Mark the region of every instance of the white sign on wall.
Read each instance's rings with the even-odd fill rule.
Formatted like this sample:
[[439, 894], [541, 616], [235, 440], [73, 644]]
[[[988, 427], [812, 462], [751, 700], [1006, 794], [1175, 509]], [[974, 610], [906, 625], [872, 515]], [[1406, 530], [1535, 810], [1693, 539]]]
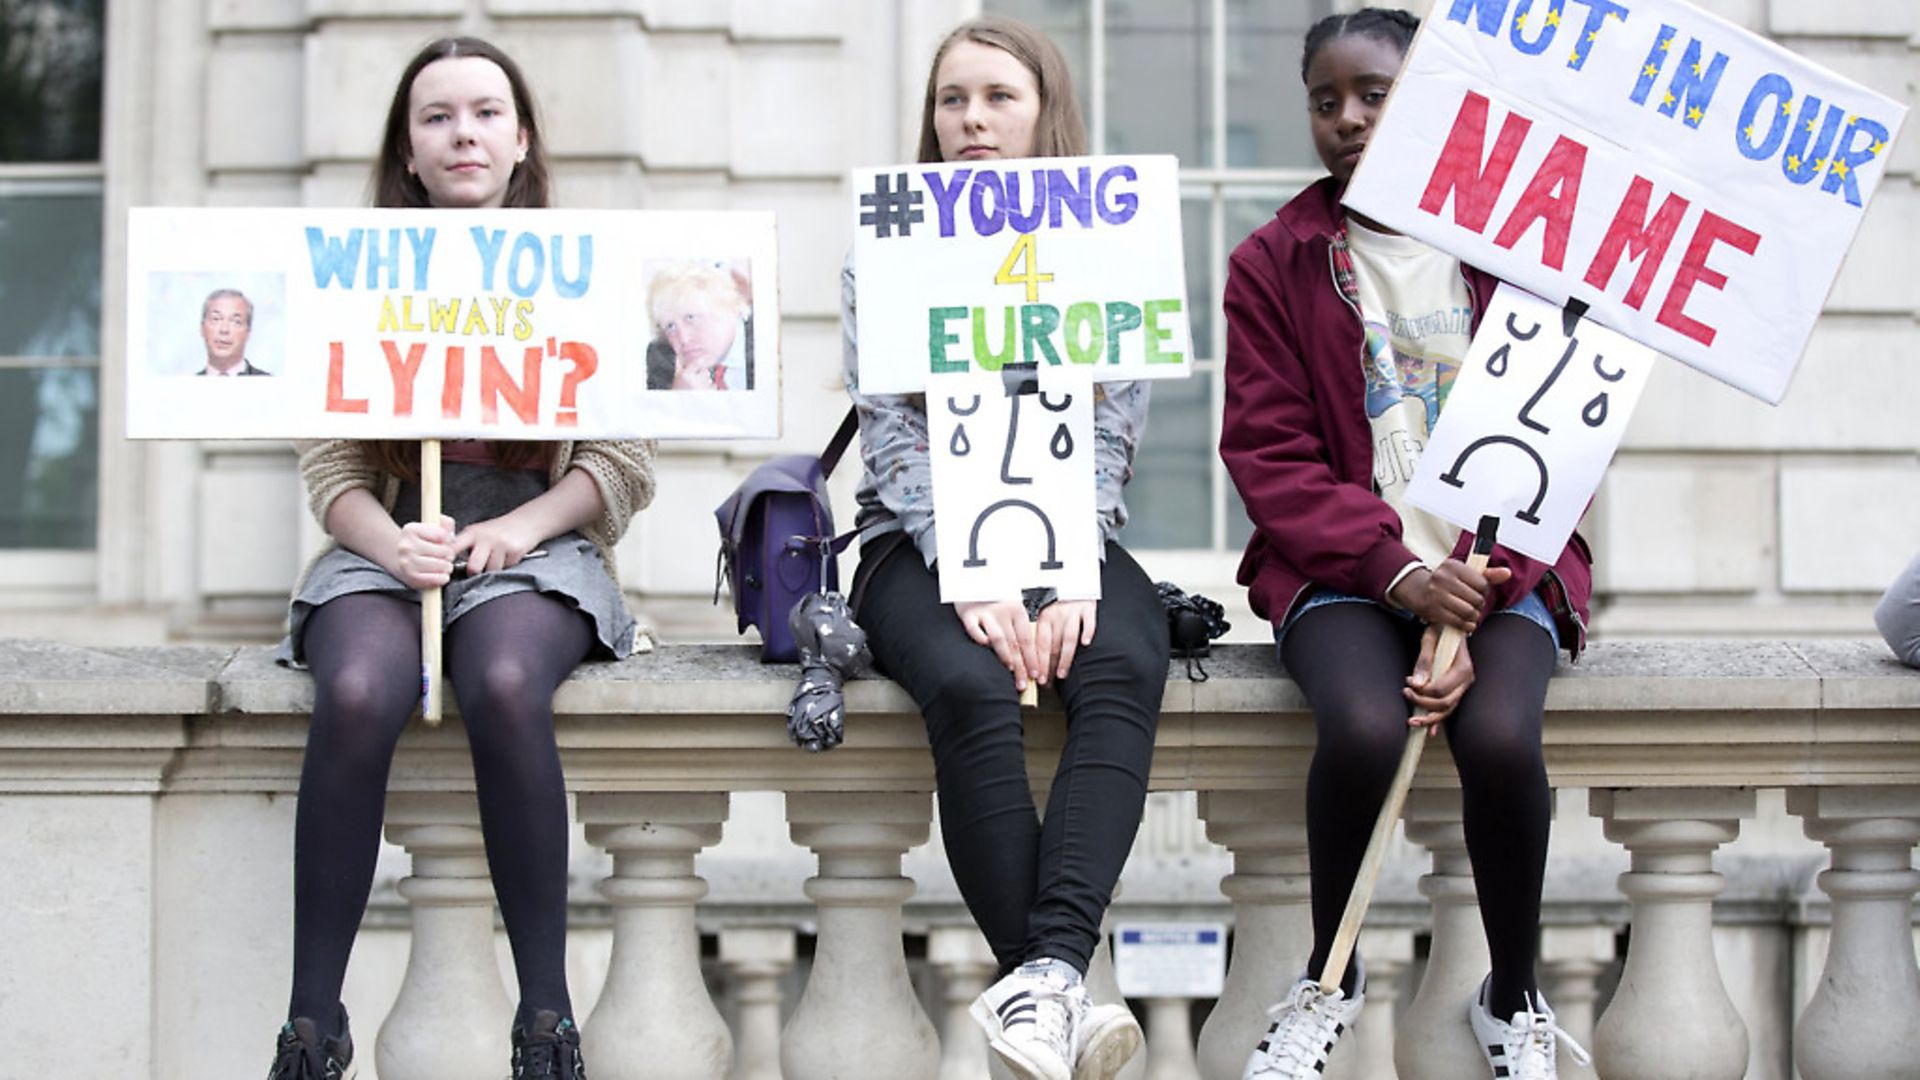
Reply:
[[852, 175], [860, 383], [866, 393], [918, 393], [933, 375], [999, 370], [1008, 363], [1085, 368], [1099, 381], [1183, 377], [1191, 372], [1191, 343], [1185, 291], [1177, 160], [1169, 155], [934, 163], [855, 170]]
[[1771, 403], [1779, 402], [1886, 165], [1906, 107], [1680, 0], [1437, 0], [1415, 42], [1344, 200], [1347, 206], [1558, 304], [1574, 298], [1591, 305], [1591, 318]]
[[1471, 532], [1485, 513], [1500, 516], [1499, 543], [1550, 565], [1556, 562], [1594, 494], [1621, 438], [1659, 354], [1591, 321], [1581, 320], [1567, 336], [1561, 310], [1513, 286], [1501, 285], [1487, 308], [1407, 491], [1407, 500]]
[[1227, 926], [1219, 923], [1174, 922], [1170, 923], [1129, 923], [1116, 926], [1111, 943], [1115, 973], [1122, 994], [1129, 998], [1217, 998], [1223, 991], [1227, 957]]
[[1005, 369], [999, 372], [950, 373], [929, 377], [926, 392], [941, 597], [943, 602], [1016, 599], [1024, 588], [1054, 587], [1063, 599], [1097, 599], [1100, 594], [1100, 543], [1095, 494], [1093, 415], [1096, 386], [1085, 369], [1052, 371]]
[[775, 224], [771, 213], [530, 210], [146, 209], [129, 212], [127, 434], [135, 438], [448, 438], [527, 439], [776, 436], [780, 426]]

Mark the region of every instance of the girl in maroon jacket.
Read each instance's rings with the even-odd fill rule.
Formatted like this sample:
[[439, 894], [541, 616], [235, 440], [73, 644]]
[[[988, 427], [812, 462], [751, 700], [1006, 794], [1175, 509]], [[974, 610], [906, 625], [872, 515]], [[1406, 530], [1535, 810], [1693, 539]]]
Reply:
[[[1463, 562], [1468, 537], [1404, 500], [1405, 488], [1496, 281], [1458, 260], [1341, 208], [1338, 200], [1370, 136], [1418, 22], [1405, 12], [1369, 9], [1320, 21], [1307, 35], [1302, 66], [1315, 147], [1331, 175], [1305, 190], [1235, 249], [1224, 301], [1229, 328], [1222, 456], [1256, 527], [1239, 571], [1255, 611], [1274, 622], [1280, 660], [1313, 705], [1318, 739], [1306, 790], [1315, 941], [1308, 972], [1321, 972], [1409, 729], [1444, 725], [1463, 788], [1464, 825], [1493, 966], [1467, 1017], [1496, 1077], [1553, 1078], [1557, 1029], [1533, 974], [1551, 806], [1541, 742], [1545, 693], [1560, 648], [1580, 650], [1591, 578], [1589, 552], [1576, 535], [1552, 567], [1500, 548], [1483, 574]], [[1333, 1043], [1360, 1013], [1365, 978], [1355, 964], [1339, 991], [1323, 995], [1313, 977], [1302, 978], [1271, 1011], [1275, 1022], [1247, 1064], [1246, 1080], [1317, 1080]], [[1429, 678], [1436, 641], [1448, 625], [1471, 635], [1446, 675]]]

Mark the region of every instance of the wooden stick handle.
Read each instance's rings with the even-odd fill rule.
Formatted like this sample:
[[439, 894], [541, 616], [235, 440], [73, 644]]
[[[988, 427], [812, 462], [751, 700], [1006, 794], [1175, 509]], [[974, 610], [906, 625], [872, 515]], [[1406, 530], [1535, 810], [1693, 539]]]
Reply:
[[[423, 717], [429, 724], [438, 724], [443, 718], [442, 638], [443, 634], [443, 593], [441, 588], [435, 587], [421, 592], [422, 711]], [[437, 524], [441, 516], [441, 442], [436, 439], [422, 440], [420, 456], [420, 515], [422, 522]]]
[[[1415, 773], [1432, 728], [1410, 729], [1395, 776], [1376, 820], [1319, 982], [1323, 993], [1331, 994], [1340, 988], [1371, 901], [1392, 832], [1403, 811]], [[1455, 628], [1445, 627], [1437, 644], [1430, 680], [1437, 680], [1451, 668], [1465, 635]], [[1492, 535], [1483, 518], [1481, 535], [1485, 543], [1477, 543], [1465, 563], [1478, 571], [1485, 571], [1490, 558]]]

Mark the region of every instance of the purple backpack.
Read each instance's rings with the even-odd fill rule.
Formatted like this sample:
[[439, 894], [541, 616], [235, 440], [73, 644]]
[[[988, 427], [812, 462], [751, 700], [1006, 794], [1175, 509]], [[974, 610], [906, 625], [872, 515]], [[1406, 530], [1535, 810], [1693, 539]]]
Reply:
[[795, 454], [778, 456], [759, 465], [715, 511], [721, 537], [714, 601], [718, 603], [723, 580], [731, 591], [739, 632], [756, 626], [762, 639], [762, 662], [797, 662], [799, 652], [787, 619], [795, 604], [807, 595], [838, 590], [837, 554], [850, 537], [836, 540], [826, 481], [856, 431], [856, 416], [851, 409], [822, 456]]

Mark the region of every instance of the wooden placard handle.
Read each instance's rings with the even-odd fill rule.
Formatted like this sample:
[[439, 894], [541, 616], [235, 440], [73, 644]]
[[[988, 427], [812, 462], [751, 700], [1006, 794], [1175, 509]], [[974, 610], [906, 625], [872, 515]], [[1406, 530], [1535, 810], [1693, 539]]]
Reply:
[[[1340, 988], [1371, 901], [1392, 832], [1401, 815], [1431, 729], [1410, 729], [1395, 776], [1376, 820], [1319, 982], [1322, 992], [1330, 995]], [[1478, 571], [1486, 570], [1495, 541], [1499, 518], [1490, 515], [1482, 517], [1466, 564]], [[1437, 644], [1430, 680], [1438, 680], [1451, 668], [1465, 635], [1455, 628], [1445, 627]]]
[[[438, 724], [443, 716], [442, 642], [443, 638], [443, 590], [439, 587], [421, 590], [422, 716], [428, 724]], [[423, 523], [437, 524], [441, 517], [441, 441], [436, 439], [422, 440], [420, 451], [420, 517]]]

